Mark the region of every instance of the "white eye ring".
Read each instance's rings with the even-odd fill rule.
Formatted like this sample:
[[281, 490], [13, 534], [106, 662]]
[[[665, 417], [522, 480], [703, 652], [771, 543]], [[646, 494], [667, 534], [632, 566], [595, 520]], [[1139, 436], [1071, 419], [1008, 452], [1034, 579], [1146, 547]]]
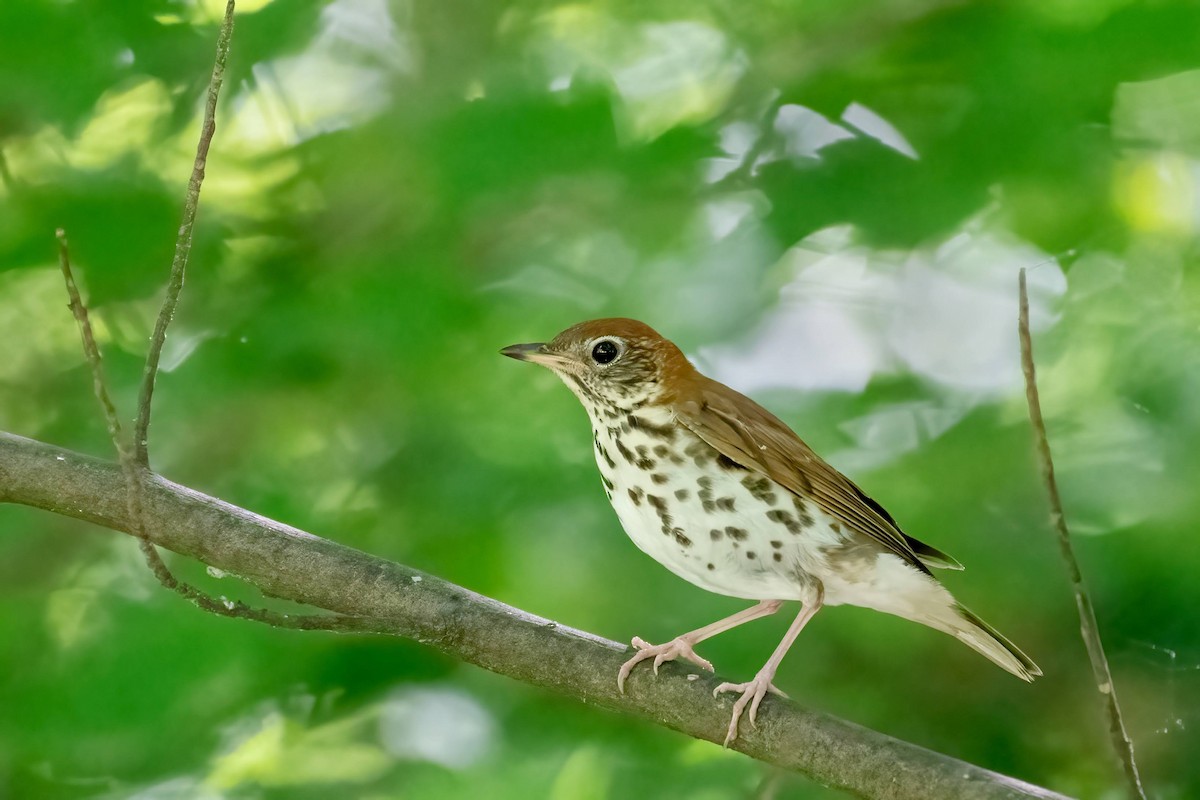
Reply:
[[597, 340], [592, 343], [590, 354], [592, 361], [598, 365], [604, 366], [614, 362], [620, 358], [624, 350], [619, 341], [613, 338], [606, 337]]

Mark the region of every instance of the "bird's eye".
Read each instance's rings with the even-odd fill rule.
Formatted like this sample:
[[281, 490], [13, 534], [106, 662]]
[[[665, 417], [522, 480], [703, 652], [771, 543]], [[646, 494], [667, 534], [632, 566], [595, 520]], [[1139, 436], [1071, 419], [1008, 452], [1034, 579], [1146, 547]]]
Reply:
[[591, 355], [594, 361], [598, 364], [607, 364], [615, 360], [618, 356], [620, 351], [618, 345], [614, 342], [610, 340], [601, 340], [594, 345]]

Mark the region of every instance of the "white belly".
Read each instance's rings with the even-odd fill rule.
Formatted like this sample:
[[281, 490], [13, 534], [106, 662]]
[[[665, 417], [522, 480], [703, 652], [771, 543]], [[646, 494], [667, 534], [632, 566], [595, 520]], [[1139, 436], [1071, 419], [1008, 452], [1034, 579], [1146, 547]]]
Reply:
[[[594, 433], [597, 462], [615, 510], [627, 534], [640, 549], [683, 579], [714, 593], [749, 599], [804, 599], [811, 595], [812, 577], [827, 572], [822, 548], [835, 547], [844, 540], [811, 504], [802, 502], [781, 488], [755, 493], [745, 484], [762, 480], [759, 475], [738, 467], [722, 468], [716, 464], [716, 452], [688, 431], [675, 426], [669, 439], [654, 430], [669, 423], [640, 410], [636, 416], [651, 424], [622, 431], [619, 422], [599, 421]], [[802, 515], [812, 523], [801, 528]]]
[[815, 581], [822, 583], [825, 605], [853, 604], [909, 617], [914, 603], [946, 592], [940, 585], [876, 543], [849, 531], [815, 506], [755, 472], [732, 465], [720, 466], [714, 449], [661, 414], [640, 410], [635, 416], [646, 424], [630, 425], [627, 420], [593, 419], [596, 458], [608, 495], [624, 529], [635, 545], [678, 576], [710, 592], [747, 599], [810, 600]]

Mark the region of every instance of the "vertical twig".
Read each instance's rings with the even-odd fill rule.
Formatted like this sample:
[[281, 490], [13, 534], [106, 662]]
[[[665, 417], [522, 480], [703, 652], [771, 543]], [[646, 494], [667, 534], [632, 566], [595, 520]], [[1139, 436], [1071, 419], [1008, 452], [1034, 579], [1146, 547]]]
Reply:
[[92, 375], [94, 393], [105, 416], [109, 435], [116, 450], [124, 479], [127, 510], [132, 532], [138, 541], [147, 563], [161, 584], [194, 603], [203, 610], [223, 616], [247, 619], [286, 628], [354, 631], [362, 628], [362, 620], [341, 615], [289, 615], [263, 609], [254, 609], [242, 603], [216, 599], [185, 582], [180, 581], [172, 574], [148, 536], [145, 523], [143, 482], [150, 473], [146, 468], [136, 462], [133, 451], [124, 435], [117, 410], [109, 392], [103, 370], [102, 357], [95, 339], [88, 311], [77, 286], [70, 263], [67, 239], [64, 230], [60, 228], [56, 232], [59, 244], [59, 260], [70, 300], [69, 306], [79, 326], [83, 347]]
[[182, 223], [179, 229], [167, 290], [156, 323], [146, 361], [138, 401], [138, 410], [134, 435], [134, 450], [137, 463], [144, 467], [149, 467], [148, 436], [153, 394], [162, 350], [168, 327], [172, 321], [182, 288], [193, 239], [193, 234], [201, 187], [205, 176], [206, 160], [215, 130], [215, 113], [229, 53], [234, 20], [235, 0], [228, 0], [218, 38], [215, 61], [208, 88], [201, 133], [185, 198]]
[[101, 355], [95, 339], [88, 312], [73, 275], [65, 230], [58, 228], [59, 259], [70, 301], [70, 308], [79, 326], [84, 352], [91, 370], [94, 393], [104, 414], [110, 438], [117, 453], [125, 484], [127, 509], [133, 533], [138, 540], [148, 566], [162, 585], [191, 601], [203, 610], [223, 616], [249, 619], [280, 627], [307, 629], [356, 630], [360, 622], [349, 617], [316, 615], [290, 615], [249, 607], [239, 602], [219, 600], [176, 578], [162, 559], [148, 535], [145, 524], [143, 483], [149, 474], [146, 432], [148, 427], [154, 382], [165, 334], [174, 312], [182, 286], [208, 150], [215, 127], [214, 118], [217, 99], [228, 55], [233, 22], [235, 0], [228, 0], [218, 43], [216, 61], [209, 87], [203, 128], [185, 202], [184, 221], [180, 229], [167, 296], [160, 311], [145, 367], [133, 444], [127, 441], [105, 379]]
[[59, 243], [59, 259], [70, 301], [69, 307], [79, 326], [84, 352], [92, 374], [94, 393], [105, 417], [110, 438], [116, 450], [126, 485], [126, 502], [129, 516], [134, 522], [134, 533], [150, 568], [162, 584], [177, 591], [180, 585], [171, 573], [148, 538], [141, 522], [143, 518], [142, 510], [141, 475], [131, 450], [124, 436], [115, 405], [108, 390], [103, 371], [102, 358], [97, 345], [86, 306], [82, 300], [71, 269], [67, 238], [64, 230], [60, 228], [55, 232]]
[[1110, 740], [1127, 780], [1130, 797], [1142, 800], [1146, 798], [1135, 759], [1133, 744], [1126, 730], [1090, 596], [1087, 591], [1074, 553], [1059, 494], [1037, 387], [1029, 323], [1029, 311], [1025, 268], [1021, 269], [1019, 277], [1019, 334], [1026, 395], [1039, 463], [1049, 500], [1051, 520], [1057, 533], [1061, 552], [1075, 598], [1080, 619], [1081, 634], [1087, 650], [1098, 690], [1107, 715]]

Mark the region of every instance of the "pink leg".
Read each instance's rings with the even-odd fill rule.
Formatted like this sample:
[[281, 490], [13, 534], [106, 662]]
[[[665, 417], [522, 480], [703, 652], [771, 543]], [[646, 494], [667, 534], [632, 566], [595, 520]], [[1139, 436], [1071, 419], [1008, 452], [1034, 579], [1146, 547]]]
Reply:
[[674, 660], [681, 656], [686, 658], [706, 669], [713, 671], [712, 664], [695, 653], [692, 647], [698, 643], [744, 623], [773, 614], [781, 607], [783, 600], [763, 600], [756, 605], [696, 630], [682, 635], [665, 644], [659, 645], [652, 645], [637, 637], [633, 637], [632, 644], [639, 652], [621, 666], [618, 675], [618, 686], [620, 691], [624, 693], [624, 683], [635, 665], [646, 659], [654, 657], [653, 668], [656, 675], [661, 663]]
[[750, 723], [755, 726], [758, 708], [767, 692], [772, 691], [779, 692], [772, 686], [772, 681], [779, 666], [790, 647], [806, 624], [822, 607], [823, 599], [823, 588], [818, 584], [815, 599], [806, 603], [771, 656], [752, 681], [740, 684], [723, 683], [714, 690], [714, 697], [723, 692], [740, 692], [741, 696], [735, 703], [731, 720], [724, 743], [727, 748], [737, 737], [739, 720], [747, 705], [750, 705]]

